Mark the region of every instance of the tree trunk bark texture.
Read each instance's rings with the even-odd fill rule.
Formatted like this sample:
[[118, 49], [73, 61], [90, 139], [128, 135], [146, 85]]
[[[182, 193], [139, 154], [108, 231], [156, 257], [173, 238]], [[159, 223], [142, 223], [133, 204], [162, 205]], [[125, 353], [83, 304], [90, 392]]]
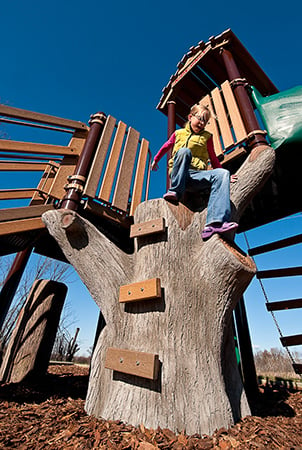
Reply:
[[[164, 217], [166, 228], [164, 233], [136, 238], [136, 246], [133, 255], [125, 254], [88, 222], [71, 211], [49, 211], [43, 215], [44, 222], [61, 247], [66, 257], [76, 269], [100, 308], [106, 324], [100, 335], [93, 355], [86, 407], [87, 413], [106, 419], [120, 420], [135, 425], [142, 423], [146, 426], [154, 428], [158, 426], [176, 431], [186, 430], [188, 434], [199, 433], [211, 434], [216, 428], [229, 426], [242, 417], [250, 413], [236, 361], [231, 323], [233, 309], [256, 272], [253, 261], [231, 241], [215, 235], [204, 243], [201, 238], [201, 232], [205, 223], [206, 211], [194, 214], [183, 205], [175, 206], [167, 204], [162, 198], [141, 203], [135, 213], [135, 224], [142, 223]], [[274, 151], [266, 146], [250, 155], [238, 173], [238, 182], [232, 185], [231, 196], [233, 207], [233, 217], [238, 219], [252, 197], [260, 188], [271, 172], [274, 164]], [[110, 347], [158, 355], [160, 363], [159, 376], [153, 380], [105, 368], [106, 351]], [[156, 299], [123, 304], [119, 303], [119, 288], [123, 286], [154, 278], [160, 278], [162, 296]]]
[[67, 291], [67, 286], [60, 282], [49, 280], [36, 280], [32, 287], [25, 304], [20, 313], [7, 348], [0, 371], [0, 379], [4, 382], [12, 382], [16, 383], [21, 381], [28, 377], [35, 378], [45, 374], [47, 370], [51, 353]]

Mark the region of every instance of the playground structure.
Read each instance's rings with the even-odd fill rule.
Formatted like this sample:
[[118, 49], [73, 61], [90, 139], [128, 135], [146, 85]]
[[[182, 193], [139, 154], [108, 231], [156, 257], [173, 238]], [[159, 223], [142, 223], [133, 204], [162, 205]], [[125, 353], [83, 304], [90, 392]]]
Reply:
[[[121, 122], [116, 127], [116, 119], [101, 113], [93, 114], [89, 127], [82, 123], [2, 106], [0, 112], [7, 120], [50, 128], [72, 133], [72, 139], [67, 147], [0, 140], [2, 170], [44, 171], [38, 186], [32, 189], [20, 189], [0, 191], [0, 199], [30, 198], [30, 205], [22, 208], [11, 208], [1, 211], [0, 238], [2, 255], [18, 251], [19, 265], [8, 277], [1, 293], [2, 308], [14, 291], [11, 285], [16, 285], [15, 275], [27, 259], [32, 247], [38, 253], [66, 261], [66, 257], [55, 239], [47, 232], [53, 228], [48, 219], [53, 216], [46, 211], [67, 210], [60, 213], [61, 226], [65, 231], [79, 240], [83, 239], [82, 226], [90, 234], [87, 222], [92, 225], [127, 255], [134, 252], [134, 238], [143, 246], [150, 245], [166, 232], [166, 223], [161, 214], [157, 217], [155, 212], [162, 212], [159, 206], [150, 204], [154, 211], [147, 222], [134, 222], [134, 215], [141, 201], [147, 199], [150, 169], [150, 154], [147, 141], [139, 138], [139, 133]], [[268, 147], [266, 131], [255, 115], [250, 93], [253, 85], [258, 98], [279, 94], [277, 89], [231, 31], [227, 31], [205, 43], [200, 43], [186, 54], [163, 92], [158, 109], [168, 116], [168, 134], [184, 124], [189, 106], [200, 101], [209, 106], [214, 114], [207, 128], [213, 133], [215, 150], [223, 165], [232, 172], [236, 171], [251, 154]], [[295, 145], [288, 156], [276, 149], [276, 164], [272, 175], [256, 196], [244, 201], [244, 206], [249, 203], [239, 222], [241, 232], [301, 210], [301, 204], [289, 193], [298, 186], [292, 184], [293, 169], [298, 171], [298, 161], [289, 174], [288, 165], [284, 163], [289, 157], [301, 162], [301, 158]], [[115, 346], [107, 349], [105, 365], [116, 373], [124, 373], [152, 380], [151, 391], [159, 391], [158, 379], [162, 374], [158, 354], [144, 351], [129, 351]], [[159, 277], [155, 277], [140, 283], [126, 283], [120, 295], [120, 303], [139, 302], [147, 299], [152, 310], [152, 301], [158, 302], [162, 297], [162, 288]], [[247, 358], [244, 373], [247, 391], [252, 384], [253, 373], [248, 346], [243, 351], [243, 343], [245, 339], [246, 324], [238, 322], [237, 329], [242, 328], [242, 334], [239, 338], [242, 356]], [[185, 205], [172, 210], [185, 230], [195, 213], [203, 210], [205, 205]], [[270, 276], [302, 275], [301, 267], [276, 271]], [[99, 414], [92, 386], [89, 396], [89, 411]], [[302, 345], [302, 335], [284, 339], [284, 345]], [[300, 242], [301, 235], [289, 241], [272, 244], [266, 250]], [[278, 306], [285, 309], [289, 307], [301, 307], [300, 299]], [[244, 315], [244, 304], [240, 303], [238, 317]], [[237, 407], [232, 406], [234, 417], [238, 417]], [[47, 229], [40, 216], [45, 213], [46, 218]], [[252, 249], [249, 254], [255, 254], [262, 249]], [[121, 360], [126, 361], [126, 369], [121, 367]], [[295, 370], [301, 373], [301, 366], [296, 364]], [[149, 215], [138, 211], [141, 218]], [[95, 367], [94, 371], [95, 377], [99, 370]], [[258, 277], [270, 275], [258, 273]], [[175, 229], [169, 223], [169, 230]], [[7, 302], [2, 315], [8, 307]], [[7, 159], [9, 155], [13, 161]]]

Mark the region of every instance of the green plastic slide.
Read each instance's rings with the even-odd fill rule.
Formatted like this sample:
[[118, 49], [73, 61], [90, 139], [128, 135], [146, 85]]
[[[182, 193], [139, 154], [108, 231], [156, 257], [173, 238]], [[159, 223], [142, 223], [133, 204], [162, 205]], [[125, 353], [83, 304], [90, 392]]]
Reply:
[[279, 148], [282, 145], [302, 143], [302, 86], [298, 86], [282, 92], [266, 97], [262, 97], [255, 87], [252, 87], [252, 98], [263, 122], [263, 124], [268, 134], [271, 146], [275, 149]]

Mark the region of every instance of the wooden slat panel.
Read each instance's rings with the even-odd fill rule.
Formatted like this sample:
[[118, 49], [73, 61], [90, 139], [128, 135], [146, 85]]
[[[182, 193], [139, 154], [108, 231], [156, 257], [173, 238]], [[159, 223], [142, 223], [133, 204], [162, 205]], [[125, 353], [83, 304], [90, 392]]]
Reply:
[[3, 209], [1, 210], [0, 219], [0, 223], [5, 222], [22, 219], [32, 218], [41, 216], [43, 213], [51, 209], [54, 209], [54, 207], [51, 203], [46, 205], [28, 206], [24, 207], [12, 208]]
[[16, 233], [21, 232], [36, 230], [45, 228], [45, 226], [43, 222], [42, 221], [41, 217], [37, 217], [39, 218], [32, 218], [28, 219], [20, 220], [5, 222], [1, 222], [0, 225], [0, 236], [12, 234]]
[[228, 162], [242, 156], [247, 154], [247, 152], [245, 148], [241, 146], [240, 146], [238, 147], [237, 147], [229, 153], [224, 155], [224, 157], [223, 161], [221, 161], [222, 166], [226, 165]]
[[136, 153], [136, 151], [139, 139], [139, 134], [134, 128], [129, 128], [125, 146], [124, 149], [120, 167], [115, 189], [112, 204], [117, 208], [125, 211], [127, 210], [132, 176]]
[[232, 89], [228, 81], [225, 81], [221, 86], [228, 111], [230, 116], [237, 142], [241, 142], [242, 140], [246, 139], [247, 135], [237, 104], [235, 99], [233, 93]]
[[298, 334], [300, 335], [295, 335], [291, 336], [281, 337], [280, 340], [283, 346], [291, 346], [302, 345], [302, 334]]
[[106, 204], [101, 204], [91, 199], [87, 199], [89, 200], [84, 204], [84, 210], [87, 211], [90, 217], [90, 221], [94, 222], [91, 216], [95, 216], [96, 218], [101, 217], [108, 219], [117, 223], [125, 228], [130, 229], [131, 224], [133, 223], [132, 218], [125, 213], [123, 214], [119, 211], [115, 211], [110, 205], [106, 206]]
[[141, 201], [142, 199], [142, 195], [144, 179], [149, 144], [148, 140], [142, 139], [139, 156], [137, 164], [134, 184], [130, 212], [131, 217], [134, 214], [135, 210]]
[[145, 280], [140, 282], [134, 283], [127, 285], [121, 286], [120, 289], [119, 302], [122, 303], [149, 300], [161, 297], [161, 284], [159, 278], [152, 278], [154, 279]]
[[109, 157], [103, 179], [100, 191], [98, 198], [109, 202], [112, 187], [115, 175], [118, 162], [119, 161], [120, 153], [125, 135], [126, 129], [126, 124], [120, 121], [118, 125]]
[[211, 112], [212, 117], [210, 119], [205, 128], [205, 130], [209, 131], [213, 136], [213, 139], [214, 149], [217, 156], [223, 155], [222, 147], [220, 139], [219, 131], [217, 125], [215, 117], [215, 113], [212, 106], [211, 99], [209, 95], [207, 95], [201, 99], [199, 103], [207, 107], [208, 107]]
[[149, 235], [160, 233], [163, 233], [166, 229], [164, 216], [158, 219], [155, 219], [142, 223], [135, 224], [131, 226], [130, 231], [130, 236], [131, 238]]
[[248, 251], [249, 255], [252, 256], [279, 249], [289, 246], [298, 244], [302, 242], [302, 234], [301, 234], [294, 236], [284, 239], [266, 244], [252, 248]]
[[[37, 191], [33, 194], [32, 199], [30, 203], [31, 205], [42, 204], [47, 200], [47, 196], [52, 185], [57, 171], [57, 167], [54, 167], [53, 164], [48, 164], [41, 178], [37, 187]], [[42, 190], [45, 194], [47, 194], [42, 197], [40, 194]]]
[[[65, 196], [66, 192], [64, 187], [68, 181], [68, 177], [74, 174], [78, 159], [77, 155], [70, 156], [64, 156], [64, 157], [59, 167], [53, 181], [51, 178], [53, 177], [46, 175], [46, 184], [42, 179], [38, 187], [40, 189], [49, 192], [50, 196], [57, 199], [61, 199]], [[86, 140], [86, 135], [82, 132], [76, 131], [71, 139], [69, 143], [69, 147], [76, 148], [78, 155], [81, 154], [85, 144]]]
[[64, 188], [68, 181], [68, 176], [73, 175], [74, 173], [78, 158], [76, 157], [65, 156], [58, 170], [50, 188], [49, 189], [49, 195], [57, 199], [61, 199], [65, 196], [66, 192]]
[[86, 141], [88, 135], [88, 131], [84, 131], [76, 130], [73, 134], [73, 135], [70, 141], [69, 142], [68, 147], [73, 149], [76, 153], [78, 155], [81, 153]]
[[0, 161], [0, 171], [45, 171], [45, 170], [47, 166], [45, 163], [34, 162], [20, 161]]
[[224, 105], [221, 96], [219, 89], [215, 88], [211, 93], [212, 98], [214, 105], [215, 110], [221, 133], [225, 150], [227, 150], [234, 145], [233, 136], [231, 132], [230, 127]]
[[132, 375], [134, 375], [153, 380], [155, 380], [158, 378], [159, 368], [159, 362], [158, 355], [149, 353], [132, 351], [130, 350], [114, 348], [107, 348], [105, 364], [105, 368]]
[[31, 198], [36, 191], [36, 189], [32, 188], [34, 189], [18, 189], [4, 190], [0, 190], [0, 200], [4, 200], [21, 199]]
[[302, 275], [302, 267], [294, 267], [292, 268], [285, 268], [268, 270], [262, 271], [257, 271], [256, 275], [258, 279], [265, 278], [285, 277], [288, 276], [297, 276]]
[[62, 118], [58, 117], [30, 111], [8, 106], [6, 105], [0, 104], [0, 114], [5, 116], [23, 119], [31, 121], [36, 122], [44, 123], [54, 125], [77, 129], [86, 130], [88, 129], [87, 125], [81, 122]]
[[281, 301], [273, 302], [266, 303], [266, 307], [268, 311], [274, 311], [291, 309], [298, 308], [302, 308], [302, 299], [294, 299], [290, 300], [285, 300]]
[[108, 116], [99, 142], [96, 151], [92, 165], [85, 186], [84, 190], [84, 194], [89, 197], [94, 198], [96, 194], [100, 179], [104, 163], [110, 143], [114, 129], [116, 120], [113, 116]]
[[0, 140], [0, 151], [8, 151], [29, 153], [40, 154], [65, 155], [78, 155], [80, 151], [76, 148], [72, 148], [67, 146], [63, 146], [47, 144], [33, 143], [16, 141], [6, 140]]

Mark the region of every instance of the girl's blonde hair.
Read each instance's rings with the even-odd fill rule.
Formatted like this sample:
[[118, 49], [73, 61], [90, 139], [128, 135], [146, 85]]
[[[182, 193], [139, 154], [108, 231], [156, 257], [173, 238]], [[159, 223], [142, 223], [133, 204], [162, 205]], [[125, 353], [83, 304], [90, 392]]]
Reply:
[[195, 104], [191, 107], [190, 112], [190, 114], [195, 115], [195, 114], [199, 114], [203, 119], [206, 124], [209, 120], [211, 116], [211, 113], [208, 107], [204, 105], [200, 104]]

